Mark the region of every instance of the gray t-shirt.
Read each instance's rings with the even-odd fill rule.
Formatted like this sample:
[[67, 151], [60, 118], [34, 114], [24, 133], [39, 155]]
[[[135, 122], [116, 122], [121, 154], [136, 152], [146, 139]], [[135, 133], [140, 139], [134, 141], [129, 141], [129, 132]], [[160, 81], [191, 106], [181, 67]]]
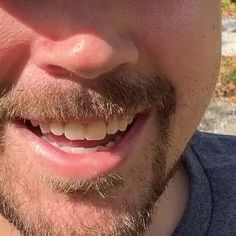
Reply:
[[191, 194], [187, 209], [179, 225], [174, 232], [174, 236], [228, 236], [236, 236], [236, 136], [219, 135], [201, 132], [197, 132], [192, 139], [189, 146], [184, 155], [184, 161], [191, 179]]

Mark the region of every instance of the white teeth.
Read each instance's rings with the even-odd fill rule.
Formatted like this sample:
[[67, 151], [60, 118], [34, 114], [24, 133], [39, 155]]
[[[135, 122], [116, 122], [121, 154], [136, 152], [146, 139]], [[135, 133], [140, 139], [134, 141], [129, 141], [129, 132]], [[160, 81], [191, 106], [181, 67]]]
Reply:
[[30, 121], [33, 127], [36, 127], [40, 124], [38, 122], [34, 121]]
[[117, 132], [119, 129], [119, 121], [117, 120], [113, 120], [108, 124], [107, 129], [107, 133], [109, 134], [113, 134], [117, 133]]
[[83, 154], [85, 152], [86, 148], [80, 147], [76, 147], [78, 148], [71, 148], [71, 152], [77, 154]]
[[110, 142], [105, 146], [109, 149], [114, 146], [115, 143], [114, 142]]
[[125, 131], [127, 129], [128, 123], [128, 119], [122, 119], [120, 122], [119, 126], [119, 130], [121, 131]]
[[67, 139], [72, 140], [84, 140], [86, 136], [86, 132], [85, 127], [81, 124], [77, 122], [69, 122], [71, 123], [67, 123], [65, 127], [65, 135]]
[[54, 135], [59, 136], [63, 135], [64, 131], [64, 129], [63, 125], [57, 122], [53, 122], [52, 124], [51, 122], [50, 129], [51, 131]]
[[98, 147], [88, 148], [78, 147], [80, 148], [76, 147], [61, 147], [59, 148], [65, 152], [69, 153], [80, 154], [93, 153], [98, 151]]
[[31, 121], [32, 126], [36, 127], [39, 125], [41, 130], [43, 134], [50, 133], [51, 133], [57, 136], [61, 136], [64, 134], [67, 139], [72, 140], [97, 140], [101, 140], [105, 138], [107, 134], [110, 135], [115, 134], [119, 131], [125, 132], [128, 126], [128, 125], [132, 123], [134, 118], [130, 117], [126, 117], [125, 119], [119, 120], [115, 119], [110, 121], [108, 125], [105, 124], [105, 121], [99, 120], [100, 121], [95, 121], [88, 124], [82, 124], [77, 121], [71, 121], [67, 123], [64, 125], [60, 123], [56, 122], [52, 122], [51, 124], [41, 123], [35, 121]]
[[97, 121], [92, 123], [91, 123], [87, 125], [86, 132], [86, 139], [89, 140], [101, 140], [105, 138], [106, 136], [106, 126], [104, 121]]
[[129, 125], [133, 122], [134, 118], [135, 117], [130, 117], [128, 118], [127, 119], [128, 125]]
[[95, 147], [91, 148], [85, 148], [85, 151], [82, 153], [92, 153], [97, 152], [98, 148], [99, 147]]
[[72, 150], [71, 149], [73, 148], [69, 147], [60, 147], [61, 150], [68, 153], [72, 153]]
[[[96, 152], [109, 151], [109, 149], [113, 146], [114, 146], [115, 143], [114, 142], [110, 142], [105, 146], [99, 146], [90, 148], [76, 147], [58, 147], [65, 152], [69, 153], [80, 154], [92, 153]], [[53, 145], [55, 146], [54, 143]]]
[[49, 133], [50, 133], [50, 129], [49, 125], [44, 123], [40, 123], [39, 125], [42, 133], [44, 134]]

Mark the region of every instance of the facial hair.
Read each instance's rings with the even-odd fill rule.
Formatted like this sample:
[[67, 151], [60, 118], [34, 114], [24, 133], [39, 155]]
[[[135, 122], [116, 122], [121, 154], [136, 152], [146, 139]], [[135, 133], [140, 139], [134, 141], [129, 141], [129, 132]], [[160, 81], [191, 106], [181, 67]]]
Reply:
[[[164, 190], [168, 182], [175, 172], [177, 167], [177, 163], [172, 170], [166, 170], [166, 163], [170, 132], [169, 124], [170, 116], [174, 111], [175, 105], [175, 97], [173, 88], [165, 80], [154, 74], [149, 75], [140, 73], [132, 74], [120, 71], [107, 74], [97, 80], [100, 82], [93, 85], [73, 83], [73, 87], [66, 81], [54, 90], [49, 82], [43, 89], [34, 87], [29, 91], [12, 86], [4, 90], [0, 103], [1, 139], [1, 154], [0, 167], [1, 171], [0, 180], [0, 196], [1, 200], [0, 209], [2, 215], [7, 219], [24, 235], [53, 235], [109, 235], [113, 236], [124, 235], [142, 235], [151, 222], [153, 208], [155, 203]], [[23, 215], [14, 191], [14, 171], [16, 167], [12, 161], [13, 157], [6, 153], [8, 148], [5, 143], [5, 129], [8, 123], [29, 120], [36, 120], [44, 122], [56, 121], [65, 122], [72, 119], [79, 120], [85, 118], [96, 118], [108, 121], [115, 117], [123, 117], [139, 113], [153, 111], [157, 112], [158, 124], [157, 130], [159, 141], [152, 140], [147, 147], [149, 151], [142, 157], [151, 161], [151, 169], [145, 170], [137, 166], [141, 170], [138, 177], [143, 179], [143, 194], [140, 194], [139, 201], [131, 204], [124, 199], [118, 205], [118, 215], [117, 219], [108, 230], [81, 223], [79, 229], [71, 226], [57, 228], [49, 219], [45, 219], [44, 214], [40, 209], [33, 209], [38, 214], [37, 221], [27, 219]], [[120, 189], [127, 185], [127, 178], [132, 179], [132, 173], [125, 174], [121, 171], [115, 171], [107, 175], [92, 180], [78, 179], [68, 179], [50, 176], [46, 174], [34, 173], [35, 183], [42, 184], [52, 191], [67, 196], [69, 201], [77, 201], [77, 197], [86, 204], [91, 204], [95, 198], [105, 205], [112, 203]], [[145, 174], [146, 171], [151, 173], [151, 177], [147, 178]], [[110, 214], [116, 214], [111, 209]], [[22, 179], [28, 177], [23, 175]]]

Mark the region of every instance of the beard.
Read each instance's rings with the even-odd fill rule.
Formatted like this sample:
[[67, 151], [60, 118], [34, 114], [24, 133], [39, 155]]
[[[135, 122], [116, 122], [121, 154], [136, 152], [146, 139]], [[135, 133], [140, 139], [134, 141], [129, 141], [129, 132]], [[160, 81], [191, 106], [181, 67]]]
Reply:
[[[169, 181], [177, 170], [178, 162], [171, 169], [167, 169], [168, 148], [170, 144], [171, 131], [169, 121], [175, 107], [175, 101], [174, 90], [165, 80], [154, 74], [150, 75], [138, 73], [132, 74], [119, 71], [104, 75], [97, 84], [80, 84], [70, 81], [49, 82], [43, 88], [34, 86], [27, 90], [13, 86], [5, 87], [0, 100], [1, 144], [0, 173], [0, 213], [20, 231], [22, 235], [33, 235], [37, 236], [50, 235], [55, 236], [60, 235], [102, 235], [106, 236], [131, 235], [142, 235], [151, 223], [155, 203], [163, 192]], [[149, 133], [145, 134], [142, 145], [131, 153], [125, 166], [106, 175], [93, 179], [69, 178], [59, 177], [45, 171], [42, 167], [33, 161], [26, 149], [22, 151], [21, 146], [17, 141], [12, 140], [14, 136], [8, 127], [11, 122], [34, 120], [45, 122], [55, 121], [64, 122], [72, 119], [79, 120], [85, 117], [98, 118], [108, 121], [115, 117], [122, 117], [151, 111], [155, 113], [155, 120]]]

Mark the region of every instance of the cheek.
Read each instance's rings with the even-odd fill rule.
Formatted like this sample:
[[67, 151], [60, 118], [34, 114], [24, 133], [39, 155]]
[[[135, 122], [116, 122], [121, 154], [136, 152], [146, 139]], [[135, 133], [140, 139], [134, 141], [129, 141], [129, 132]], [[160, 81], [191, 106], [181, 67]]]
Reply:
[[29, 56], [29, 43], [31, 40], [31, 34], [28, 29], [19, 22], [5, 12], [0, 8], [0, 23], [1, 21], [0, 28], [0, 63], [1, 67], [0, 74], [0, 83], [5, 83], [6, 78], [14, 78], [15, 74]]
[[[173, 4], [171, 9], [169, 10], [164, 3], [160, 3], [159, 10], [159, 15], [155, 13], [155, 17], [149, 19], [145, 19], [139, 28], [145, 29], [137, 37], [142, 46], [143, 53], [147, 59], [147, 64], [152, 65], [152, 69], [170, 82], [174, 88], [177, 96], [177, 103], [190, 104], [199, 97], [206, 98], [212, 92], [217, 75], [217, 63], [219, 62], [220, 48], [220, 11], [219, 4], [214, 1], [198, 1], [195, 3], [183, 0], [183, 4]], [[190, 94], [193, 99], [188, 99]]]
[[[173, 125], [173, 133], [172, 138], [174, 142], [172, 146], [177, 148], [169, 153], [176, 153], [176, 150], [182, 152], [186, 144], [193, 134], [198, 125], [203, 114], [207, 106], [214, 88], [218, 72], [220, 53], [220, 33], [221, 35], [220, 9], [218, 1], [202, 1], [200, 0], [193, 4], [193, 1], [189, 1], [189, 9], [179, 7], [175, 4], [176, 9], [172, 8], [171, 11], [167, 10], [160, 4], [159, 12], [162, 14], [156, 14], [155, 18], [144, 19], [140, 25], [143, 30], [141, 34], [137, 34], [138, 41], [142, 47], [142, 51], [145, 56], [147, 65], [151, 65], [151, 69], [170, 82], [170, 84], [174, 87], [176, 96], [176, 109], [171, 121]], [[173, 164], [173, 158], [169, 165]], [[186, 0], [182, 0], [187, 4]]]

